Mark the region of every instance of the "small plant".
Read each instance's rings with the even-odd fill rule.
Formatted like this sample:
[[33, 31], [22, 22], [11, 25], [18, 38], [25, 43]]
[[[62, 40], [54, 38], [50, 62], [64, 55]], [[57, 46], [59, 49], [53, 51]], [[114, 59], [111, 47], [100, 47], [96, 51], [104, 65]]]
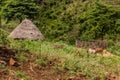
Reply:
[[41, 58], [42, 59], [38, 59], [37, 58], [36, 63], [42, 66], [46, 66], [47, 65], [47, 61]]
[[21, 80], [30, 80], [29, 77], [24, 74], [23, 71], [16, 71], [15, 74], [17, 77], [21, 78]]
[[5, 68], [5, 64], [1, 64], [0, 62], [0, 69], [1, 69]]
[[116, 42], [111, 41], [113, 42], [109, 42], [109, 45], [112, 45], [108, 47], [107, 50], [113, 54], [119, 56], [120, 56], [120, 46], [116, 44], [114, 43]]
[[2, 29], [0, 29], [0, 45], [7, 45], [8, 42], [9, 44], [9, 40], [7, 38], [8, 32]]
[[110, 46], [114, 46], [115, 44], [116, 43], [112, 40], [108, 40], [108, 45]]
[[27, 57], [26, 59], [25, 54], [21, 53], [18, 53], [16, 56], [18, 60], [23, 62], [27, 61]]

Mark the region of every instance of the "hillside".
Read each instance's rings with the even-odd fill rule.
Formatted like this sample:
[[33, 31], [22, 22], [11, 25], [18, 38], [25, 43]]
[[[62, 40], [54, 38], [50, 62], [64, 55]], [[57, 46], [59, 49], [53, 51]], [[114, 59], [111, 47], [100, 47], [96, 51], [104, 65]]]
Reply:
[[[0, 0], [0, 80], [120, 80], [120, 13], [120, 0]], [[17, 27], [20, 22], [26, 18], [31, 19], [37, 26], [45, 37], [45, 41], [33, 40], [16, 40], [7, 37], [13, 29]], [[85, 41], [98, 40], [103, 40], [107, 41], [108, 47], [103, 49], [102, 48], [102, 52], [97, 52], [98, 47], [95, 48], [96, 52], [89, 52], [89, 48], [79, 48], [75, 46], [75, 40], [78, 39]], [[106, 55], [109, 53], [111, 55]]]
[[[48, 40], [57, 41], [61, 40], [69, 43], [72, 44], [75, 42], [75, 39], [89, 40], [96, 39], [107, 39], [118, 40], [119, 38], [119, 34], [120, 18], [119, 12], [120, 12], [119, 6], [120, 6], [119, 0], [75, 0], [56, 0], [58, 1], [52, 0], [39, 0], [33, 1], [31, 0], [29, 4], [28, 5], [28, 1], [24, 1], [20, 2], [19, 0], [14, 1], [14, 0], [5, 0], [0, 3], [3, 5], [7, 5], [1, 7], [2, 22], [3, 26], [7, 26], [3, 28], [8, 28], [9, 32], [10, 31], [14, 28], [25, 18], [27, 18], [32, 19], [32, 20], [39, 28], [42, 32], [46, 38]], [[118, 36], [118, 37], [114, 37], [114, 36]], [[28, 7], [28, 11], [27, 9]]]
[[[101, 53], [98, 57], [96, 54], [92, 54], [88, 52], [87, 53], [87, 49], [81, 49], [77, 48], [74, 46], [68, 45], [62, 42], [51, 42], [43, 41], [45, 42], [26, 40], [18, 40], [8, 39], [7, 36], [8, 35], [5, 30], [1, 30], [1, 31], [3, 35], [1, 36], [0, 45], [5, 45], [2, 47], [0, 47], [0, 74], [1, 80], [9, 79], [22, 80], [20, 79], [27, 80], [119, 80], [120, 78], [120, 63], [120, 46], [119, 44], [115, 44], [111, 41], [109, 42], [110, 46], [106, 49], [114, 56], [103, 56]], [[12, 61], [11, 59], [12, 57]]]
[[[97, 55], [87, 53], [87, 52], [84, 48], [82, 51], [78, 51], [74, 46], [67, 45], [62, 43], [54, 43], [54, 44], [47, 42], [40, 43], [39, 41], [21, 41], [11, 40], [8, 45], [11, 47], [9, 49], [5, 48], [0, 48], [1, 54], [4, 54], [4, 57], [1, 56], [3, 55], [0, 55], [5, 61], [6, 64], [1, 64], [1, 66], [0, 71], [1, 69], [0, 75], [2, 80], [8, 79], [11, 78], [9, 79], [21, 80], [19, 79], [28, 80], [42, 80], [40, 79], [47, 80], [62, 80], [66, 79], [79, 80], [103, 80], [109, 80], [107, 79], [114, 80], [119, 80], [119, 71], [120, 64], [119, 66], [120, 60], [119, 62], [120, 57], [117, 56], [111, 57], [96, 56]], [[6, 57], [5, 57], [5, 53], [8, 57], [8, 55], [13, 55], [12, 59], [13, 58], [16, 62], [17, 63], [11, 66], [9, 65], [7, 60], [10, 58]], [[55, 45], [61, 46], [62, 44], [63, 48], [57, 48]], [[3, 51], [4, 49], [4, 53], [2, 53]]]

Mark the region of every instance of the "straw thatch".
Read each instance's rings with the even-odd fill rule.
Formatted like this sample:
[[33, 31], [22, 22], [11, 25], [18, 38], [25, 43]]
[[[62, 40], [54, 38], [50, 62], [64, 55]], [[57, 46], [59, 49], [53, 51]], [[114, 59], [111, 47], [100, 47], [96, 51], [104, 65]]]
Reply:
[[24, 39], [37, 40], [44, 40], [44, 37], [37, 27], [32, 23], [33, 22], [27, 19], [26, 19], [24, 20], [12, 31], [8, 37], [10, 38], [17, 39]]
[[103, 48], [103, 49], [108, 47], [108, 42], [105, 40], [90, 40], [86, 41], [82, 40], [76, 40], [75, 45], [77, 46], [75, 47], [82, 48]]

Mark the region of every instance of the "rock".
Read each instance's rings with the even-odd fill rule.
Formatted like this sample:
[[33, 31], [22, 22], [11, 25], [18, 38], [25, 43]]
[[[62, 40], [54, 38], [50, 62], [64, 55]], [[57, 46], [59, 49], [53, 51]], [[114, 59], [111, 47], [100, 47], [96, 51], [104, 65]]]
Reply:
[[89, 48], [87, 52], [90, 53], [95, 53], [96, 52], [95, 49]]
[[12, 66], [17, 62], [12, 58], [10, 58], [9, 63], [10, 66]]

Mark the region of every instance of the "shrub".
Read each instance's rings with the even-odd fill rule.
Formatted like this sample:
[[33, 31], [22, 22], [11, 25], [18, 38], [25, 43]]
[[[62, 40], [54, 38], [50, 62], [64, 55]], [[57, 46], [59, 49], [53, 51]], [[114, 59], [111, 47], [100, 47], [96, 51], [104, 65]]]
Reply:
[[9, 41], [7, 38], [8, 34], [8, 32], [2, 29], [0, 29], [0, 45], [5, 45], [10, 42]]
[[89, 10], [87, 11], [79, 17], [79, 22], [81, 25], [79, 31], [79, 35], [81, 39], [103, 39], [105, 35], [111, 36], [112, 33], [113, 37], [109, 37], [112, 39], [114, 39], [114, 37], [116, 34], [119, 34], [119, 31], [117, 29], [119, 28], [119, 24], [118, 21], [120, 18], [120, 13], [119, 15], [120, 10], [116, 10], [115, 8], [108, 7], [104, 5], [99, 3], [95, 3], [93, 7]]
[[35, 19], [37, 17], [39, 8], [38, 7], [34, 2], [33, 0], [28, 0], [30, 1], [26, 0], [14, 0], [16, 1], [12, 0], [6, 0], [5, 3], [5, 7], [4, 5], [3, 10], [2, 14], [3, 12], [2, 16], [3, 15], [6, 20], [7, 18], [7, 21], [14, 20], [20, 20], [20, 22], [25, 18]]

